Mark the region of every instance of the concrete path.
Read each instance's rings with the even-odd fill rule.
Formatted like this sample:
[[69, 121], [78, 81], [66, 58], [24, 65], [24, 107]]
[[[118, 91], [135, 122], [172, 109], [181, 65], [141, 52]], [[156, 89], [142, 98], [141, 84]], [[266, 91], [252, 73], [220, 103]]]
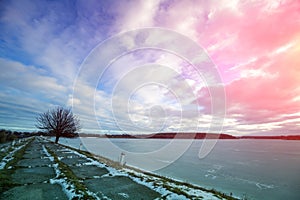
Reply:
[[[73, 199], [71, 198], [88, 199], [92, 198], [97, 199], [155, 199], [161, 195], [145, 186], [138, 184], [128, 177], [124, 176], [113, 175], [104, 167], [102, 167], [89, 158], [75, 151], [39, 138], [35, 138], [26, 148], [24, 154], [13, 166], [7, 167], [3, 170], [11, 170], [12, 173], [10, 177], [14, 185], [9, 189], [0, 194], [0, 199], [6, 200], [25, 199], [31, 200], [50, 199]], [[80, 194], [87, 194], [87, 197]]]
[[50, 184], [49, 180], [52, 178], [55, 178], [56, 175], [52, 166], [54, 163], [49, 160], [43, 151], [40, 141], [34, 140], [27, 147], [23, 156], [13, 167], [13, 173], [11, 176], [12, 181], [18, 186], [12, 188], [2, 194], [0, 199], [12, 200], [16, 199], [20, 200], [39, 199], [68, 199], [64, 192], [61, 189], [60, 185], [54, 184]]

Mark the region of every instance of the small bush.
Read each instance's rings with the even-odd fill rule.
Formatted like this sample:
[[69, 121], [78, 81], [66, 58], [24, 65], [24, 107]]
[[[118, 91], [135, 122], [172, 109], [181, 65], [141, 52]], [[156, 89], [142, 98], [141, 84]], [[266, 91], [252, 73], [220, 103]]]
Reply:
[[0, 133], [0, 143], [5, 143], [6, 141], [7, 135], [5, 130], [1, 130]]

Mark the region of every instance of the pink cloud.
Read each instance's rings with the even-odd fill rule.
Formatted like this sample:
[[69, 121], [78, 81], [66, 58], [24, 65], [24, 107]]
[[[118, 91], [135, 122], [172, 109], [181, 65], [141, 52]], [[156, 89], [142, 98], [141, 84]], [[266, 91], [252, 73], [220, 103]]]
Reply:
[[[271, 57], [272, 61], [264, 70], [267, 75], [261, 76], [247, 76], [234, 81], [227, 85], [226, 84], [227, 105], [229, 117], [238, 114], [243, 114], [238, 118], [244, 122], [252, 124], [291, 119], [297, 119], [299, 115], [296, 114], [300, 112], [300, 103], [299, 99], [300, 93], [300, 81], [298, 77], [300, 76], [300, 61], [299, 57], [300, 53], [299, 49], [294, 49], [281, 55]], [[244, 66], [243, 70], [251, 68], [256, 65], [262, 65], [265, 63], [261, 59], [248, 66]], [[296, 127], [290, 127], [286, 125], [286, 130]]]
[[263, 56], [293, 41], [300, 31], [300, 1], [232, 1], [223, 3], [219, 1], [163, 1], [158, 5], [153, 25], [170, 28], [190, 37], [191, 39], [195, 40], [202, 46], [207, 49], [210, 56], [219, 68], [225, 82], [229, 81], [237, 77], [235, 73], [228, 71], [230, 68], [258, 57]]
[[[233, 66], [250, 58], [266, 54], [294, 40], [300, 31], [300, 3], [296, 1], [283, 3], [276, 8], [268, 8], [267, 3], [239, 3], [236, 11], [225, 9], [220, 10], [214, 13], [213, 17], [208, 21], [208, 25], [204, 32], [199, 29], [199, 42], [209, 49], [211, 45], [223, 44], [225, 40], [225, 45], [222, 45], [215, 49], [209, 50], [209, 52], [216, 63], [221, 66], [226, 65]], [[203, 24], [199, 23], [199, 27], [203, 27]]]

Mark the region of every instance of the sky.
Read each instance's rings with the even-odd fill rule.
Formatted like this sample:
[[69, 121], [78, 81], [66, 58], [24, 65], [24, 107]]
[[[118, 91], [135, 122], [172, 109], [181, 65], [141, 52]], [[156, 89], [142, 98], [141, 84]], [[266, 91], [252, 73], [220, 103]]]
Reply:
[[140, 0], [92, 1], [14, 1], [2, 0], [0, 6], [0, 128], [21, 131], [36, 131], [35, 124], [37, 115], [57, 106], [71, 107], [82, 123], [82, 132], [91, 133], [143, 133], [191, 131], [225, 133], [236, 135], [276, 135], [299, 134], [300, 117], [300, 1], [279, 1], [275, 0], [247, 1], [162, 0], [144, 1]]

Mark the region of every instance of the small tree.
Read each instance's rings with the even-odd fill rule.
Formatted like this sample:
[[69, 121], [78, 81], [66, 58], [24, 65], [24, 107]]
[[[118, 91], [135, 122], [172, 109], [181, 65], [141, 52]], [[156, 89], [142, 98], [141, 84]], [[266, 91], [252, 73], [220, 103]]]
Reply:
[[49, 134], [54, 134], [56, 138], [54, 143], [58, 143], [59, 138], [62, 136], [69, 136], [72, 134], [76, 135], [76, 132], [79, 131], [80, 127], [80, 122], [77, 116], [73, 115], [71, 109], [67, 109], [62, 107], [58, 107], [54, 109], [53, 109], [41, 114], [37, 117], [37, 122], [36, 127], [43, 130], [47, 130]]

